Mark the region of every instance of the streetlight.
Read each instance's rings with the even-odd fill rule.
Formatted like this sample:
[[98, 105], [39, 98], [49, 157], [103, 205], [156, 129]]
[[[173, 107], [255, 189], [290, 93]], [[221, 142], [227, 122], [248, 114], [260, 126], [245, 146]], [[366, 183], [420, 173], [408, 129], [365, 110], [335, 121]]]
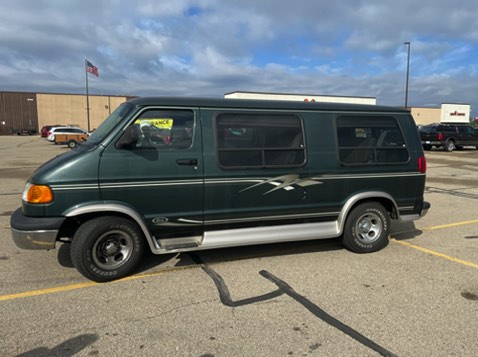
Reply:
[[409, 79], [409, 75], [410, 57], [410, 42], [404, 42], [404, 45], [408, 46], [407, 66], [406, 82], [405, 97], [405, 109], [408, 108], [408, 93]]

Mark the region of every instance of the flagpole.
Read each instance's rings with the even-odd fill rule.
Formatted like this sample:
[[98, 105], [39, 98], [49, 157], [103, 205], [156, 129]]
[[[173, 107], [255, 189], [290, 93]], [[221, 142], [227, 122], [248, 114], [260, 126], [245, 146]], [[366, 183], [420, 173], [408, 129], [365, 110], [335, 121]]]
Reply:
[[87, 129], [89, 133], [90, 131], [90, 117], [89, 102], [89, 98], [88, 81], [88, 77], [87, 64], [87, 60], [85, 57], [85, 69], [86, 87], [86, 99], [87, 103], [86, 107], [87, 115]]

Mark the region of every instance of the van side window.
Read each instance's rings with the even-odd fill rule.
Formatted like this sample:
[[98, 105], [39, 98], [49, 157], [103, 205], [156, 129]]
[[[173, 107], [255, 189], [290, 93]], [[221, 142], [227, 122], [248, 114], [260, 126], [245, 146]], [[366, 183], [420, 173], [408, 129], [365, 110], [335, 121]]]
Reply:
[[185, 149], [190, 147], [192, 142], [194, 123], [194, 113], [189, 110], [166, 110], [152, 109], [143, 111], [125, 131], [116, 144], [116, 148], [129, 150], [136, 149]]
[[404, 163], [408, 162], [409, 156], [402, 133], [395, 118], [387, 117], [343, 116], [337, 119], [336, 124], [338, 143], [339, 158], [342, 163], [346, 165], [372, 165]]
[[225, 168], [253, 168], [276, 167], [295, 167], [302, 166], [305, 162], [305, 149], [302, 122], [298, 116], [285, 114], [237, 113], [225, 113], [217, 116], [216, 121], [216, 141], [219, 165]]

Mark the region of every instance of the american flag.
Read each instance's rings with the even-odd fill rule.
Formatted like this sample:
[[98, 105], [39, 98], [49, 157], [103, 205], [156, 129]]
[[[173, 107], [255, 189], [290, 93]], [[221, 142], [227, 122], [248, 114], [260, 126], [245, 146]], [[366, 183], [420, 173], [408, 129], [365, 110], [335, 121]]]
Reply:
[[99, 75], [98, 68], [92, 64], [92, 63], [87, 60], [86, 61], [86, 70], [87, 72], [92, 74], [98, 77]]

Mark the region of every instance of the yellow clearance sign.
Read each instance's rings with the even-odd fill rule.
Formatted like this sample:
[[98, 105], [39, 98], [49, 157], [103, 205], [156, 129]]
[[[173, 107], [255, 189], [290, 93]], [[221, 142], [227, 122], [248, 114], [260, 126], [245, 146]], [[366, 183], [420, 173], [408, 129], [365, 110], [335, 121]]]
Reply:
[[135, 121], [135, 124], [140, 124], [144, 122], [148, 122], [149, 124], [153, 125], [158, 128], [163, 129], [171, 129], [173, 125], [173, 119], [171, 118], [149, 118], [147, 119], [139, 119]]

